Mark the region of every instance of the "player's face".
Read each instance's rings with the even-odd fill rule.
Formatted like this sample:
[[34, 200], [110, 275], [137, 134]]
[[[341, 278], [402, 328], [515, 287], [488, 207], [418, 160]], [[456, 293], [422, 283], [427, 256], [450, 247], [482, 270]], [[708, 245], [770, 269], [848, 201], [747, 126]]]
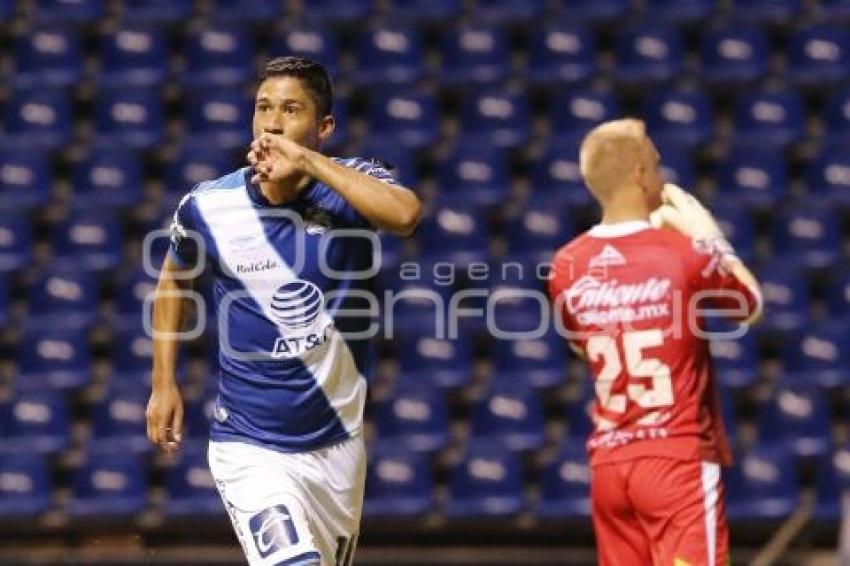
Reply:
[[256, 96], [253, 123], [253, 134], [255, 139], [264, 133], [283, 136], [311, 149], [319, 149], [321, 143], [331, 135], [334, 124], [332, 116], [319, 116], [316, 105], [298, 77], [270, 77], [261, 83]]

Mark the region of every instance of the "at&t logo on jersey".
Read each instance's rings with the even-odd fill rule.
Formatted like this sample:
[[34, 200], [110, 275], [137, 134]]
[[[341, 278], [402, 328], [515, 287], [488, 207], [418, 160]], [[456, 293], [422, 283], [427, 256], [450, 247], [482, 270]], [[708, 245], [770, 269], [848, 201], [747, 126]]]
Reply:
[[314, 283], [297, 279], [283, 283], [271, 297], [270, 309], [275, 322], [284, 335], [276, 339], [272, 352], [272, 358], [289, 358], [298, 356], [326, 342], [332, 328], [332, 323], [323, 309], [324, 297], [320, 289]]

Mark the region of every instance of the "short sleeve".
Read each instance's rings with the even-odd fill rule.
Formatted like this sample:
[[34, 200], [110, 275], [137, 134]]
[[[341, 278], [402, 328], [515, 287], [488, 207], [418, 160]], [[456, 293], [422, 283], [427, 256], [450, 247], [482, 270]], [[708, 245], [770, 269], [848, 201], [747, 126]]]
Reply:
[[[400, 186], [396, 178], [389, 168], [374, 160], [368, 160], [360, 158], [355, 158], [341, 161], [342, 164], [359, 172], [364, 173], [391, 185]], [[358, 228], [374, 229], [370, 222], [364, 217], [349, 203], [334, 191], [329, 190], [329, 195], [330, 203], [335, 210], [333, 211], [337, 214], [353, 227]]]
[[728, 314], [727, 318], [738, 321], [750, 320], [757, 316], [762, 307], [762, 299], [758, 290], [747, 286], [731, 273], [730, 268], [733, 262], [740, 262], [727, 242], [715, 240], [703, 240], [693, 239], [689, 253], [691, 261], [689, 277], [695, 292], [700, 293], [711, 306]]
[[190, 192], [181, 200], [176, 209], [170, 227], [170, 249], [172, 257], [183, 267], [197, 265], [199, 250], [195, 205], [194, 196]]

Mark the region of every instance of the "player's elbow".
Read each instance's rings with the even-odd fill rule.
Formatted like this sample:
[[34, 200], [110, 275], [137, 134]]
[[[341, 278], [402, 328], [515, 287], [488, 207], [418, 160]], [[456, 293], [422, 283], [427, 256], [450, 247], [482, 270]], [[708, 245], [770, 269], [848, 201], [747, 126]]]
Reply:
[[396, 235], [403, 237], [407, 237], [413, 234], [421, 219], [422, 213], [422, 206], [421, 201], [414, 195], [410, 202], [403, 207], [397, 218], [393, 231]]

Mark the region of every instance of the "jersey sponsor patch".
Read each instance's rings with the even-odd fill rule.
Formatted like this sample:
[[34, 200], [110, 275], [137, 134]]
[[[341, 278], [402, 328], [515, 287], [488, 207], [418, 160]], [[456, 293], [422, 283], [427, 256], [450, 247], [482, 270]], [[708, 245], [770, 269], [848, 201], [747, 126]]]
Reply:
[[612, 245], [606, 244], [599, 254], [590, 259], [589, 264], [589, 268], [604, 267], [615, 265], [625, 265], [627, 262], [625, 257]]
[[283, 504], [264, 510], [249, 519], [249, 528], [257, 550], [261, 558], [265, 558], [281, 549], [298, 544], [299, 538], [294, 522], [288, 508]]

